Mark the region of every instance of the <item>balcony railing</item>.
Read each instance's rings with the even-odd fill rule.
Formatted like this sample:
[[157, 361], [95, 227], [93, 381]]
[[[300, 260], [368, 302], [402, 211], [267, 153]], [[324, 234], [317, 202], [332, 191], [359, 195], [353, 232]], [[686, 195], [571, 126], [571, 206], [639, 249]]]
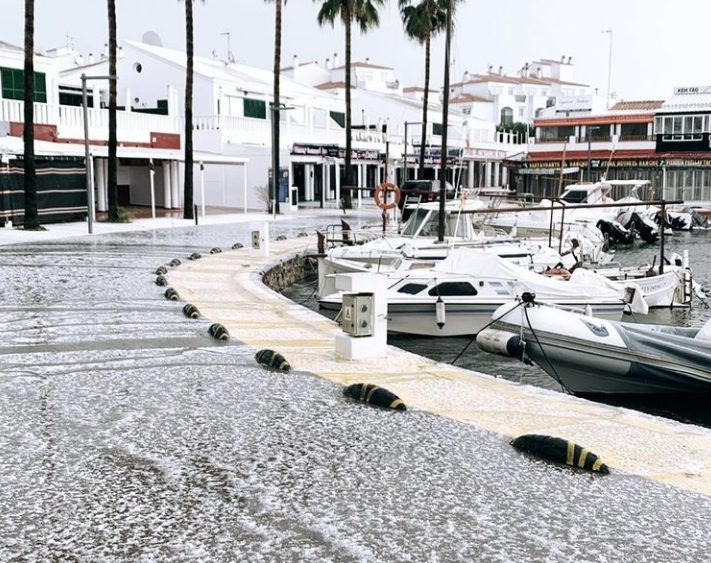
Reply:
[[586, 136], [582, 136], [576, 137], [576, 143], [587, 144], [588, 142], [593, 143], [608, 143], [612, 142], [612, 136], [608, 135], [602, 136], [596, 135], [589, 138]]
[[536, 138], [535, 141], [536, 144], [542, 144], [547, 143], [554, 144], [558, 143], [559, 144], [569, 142], [570, 137], [567, 136], [563, 137], [558, 137]]
[[652, 142], [656, 140], [655, 136], [651, 135], [635, 135], [623, 134], [619, 136], [619, 141], [624, 142], [643, 142], [650, 141]]
[[[117, 135], [119, 142], [130, 142], [151, 143], [150, 134], [154, 132], [180, 134], [179, 122], [175, 117], [151, 114], [117, 111]], [[69, 139], [84, 139], [84, 120], [82, 107], [34, 103], [34, 123], [42, 125], [53, 125], [57, 127], [57, 135], [62, 138]], [[108, 109], [88, 108], [87, 113], [90, 139], [100, 140], [108, 138]], [[8, 100], [1, 99], [0, 104], [0, 121], [24, 123], [24, 101]]]

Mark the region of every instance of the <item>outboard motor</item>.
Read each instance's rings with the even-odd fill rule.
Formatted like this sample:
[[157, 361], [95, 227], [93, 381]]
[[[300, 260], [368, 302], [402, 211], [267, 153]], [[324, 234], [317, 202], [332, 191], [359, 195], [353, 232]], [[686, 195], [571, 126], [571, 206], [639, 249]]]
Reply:
[[616, 221], [612, 221], [601, 219], [597, 222], [596, 226], [602, 233], [609, 242], [611, 246], [618, 244], [628, 245], [633, 244], [634, 240], [634, 233], [633, 233]]
[[659, 238], [659, 230], [655, 224], [650, 220], [643, 217], [636, 213], [632, 213], [628, 228], [634, 232], [638, 233], [642, 240], [647, 243], [656, 243]]

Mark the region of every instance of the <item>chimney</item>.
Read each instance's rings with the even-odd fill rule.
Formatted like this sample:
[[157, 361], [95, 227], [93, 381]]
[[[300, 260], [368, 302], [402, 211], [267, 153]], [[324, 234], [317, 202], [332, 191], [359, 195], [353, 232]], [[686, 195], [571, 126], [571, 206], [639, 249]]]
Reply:
[[78, 53], [75, 57], [75, 63], [77, 66], [81, 66], [83, 63], [83, 55], [79, 54]]
[[338, 68], [338, 57], [337, 53], [334, 53], [333, 58], [333, 67], [334, 69]]
[[568, 58], [568, 64], [571, 65], [572, 65], [572, 58], [570, 55]]
[[498, 72], [499, 76], [502, 76], [503, 74], [503, 66], [499, 66]]
[[94, 61], [94, 57], [93, 53], [89, 53], [88, 58], [88, 64], [92, 64], [96, 61]]
[[465, 70], [464, 72], [463, 79], [462, 81], [465, 83], [469, 81], [470, 77], [470, 76], [469, 72]]
[[487, 71], [489, 74], [493, 74], [493, 65], [488, 65]]
[[293, 69], [295, 70], [298, 68], [299, 64], [299, 62], [298, 55], [294, 54], [296, 55], [293, 55]]
[[109, 48], [107, 43], [105, 43], [104, 48], [104, 52], [102, 56], [102, 58], [108, 58], [109, 54]]
[[367, 64], [371, 63], [370, 62], [370, 61], [369, 57], [366, 57], [365, 62]]
[[329, 70], [331, 69], [330, 62], [330, 58], [326, 58], [325, 63], [325, 67], [328, 71]]
[[117, 51], [117, 59], [118, 59], [122, 58], [124, 53], [123, 52], [124, 49], [123, 46], [118, 46]]
[[564, 65], [565, 61], [565, 55], [564, 55], [562, 56], [561, 57], [561, 63], [563, 63]]
[[524, 68], [524, 77], [529, 77], [530, 67], [529, 63], [525, 63]]
[[537, 72], [536, 73], [538, 79], [542, 78], [542, 67], [538, 66], [537, 68]]

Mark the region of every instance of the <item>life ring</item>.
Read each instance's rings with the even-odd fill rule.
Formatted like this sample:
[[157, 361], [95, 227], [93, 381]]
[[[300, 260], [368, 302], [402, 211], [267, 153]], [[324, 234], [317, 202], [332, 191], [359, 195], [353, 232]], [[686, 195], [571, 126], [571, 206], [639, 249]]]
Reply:
[[[399, 204], [400, 198], [400, 190], [398, 186], [390, 182], [386, 182], [376, 186], [374, 193], [374, 199], [377, 206], [383, 210], [393, 209]], [[387, 203], [380, 198], [386, 193], [391, 191], [394, 195], [394, 201]]]

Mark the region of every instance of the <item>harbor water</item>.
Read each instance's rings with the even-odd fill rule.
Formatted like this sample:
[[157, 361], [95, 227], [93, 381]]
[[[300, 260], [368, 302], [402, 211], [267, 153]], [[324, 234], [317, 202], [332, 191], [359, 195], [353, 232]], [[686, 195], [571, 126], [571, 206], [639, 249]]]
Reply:
[[[587, 561], [692, 562], [708, 560], [711, 501], [705, 496], [621, 473], [598, 477], [549, 465], [516, 452], [505, 437], [425, 412], [393, 413], [361, 406], [343, 398], [340, 386], [299, 370], [286, 375], [264, 369], [254, 362], [254, 350], [236, 341], [224, 343], [208, 338], [209, 319], [188, 320], [155, 283], [155, 268], [174, 259], [249, 240], [248, 226], [224, 226], [107, 235], [0, 247], [0, 549], [0, 561], [320, 561]], [[272, 234], [292, 236], [317, 224], [300, 220], [275, 224]], [[701, 322], [704, 312], [669, 312], [683, 322]], [[513, 363], [506, 377], [520, 377]], [[700, 264], [700, 243], [691, 248]], [[471, 360], [474, 368], [486, 370], [482, 361]]]

